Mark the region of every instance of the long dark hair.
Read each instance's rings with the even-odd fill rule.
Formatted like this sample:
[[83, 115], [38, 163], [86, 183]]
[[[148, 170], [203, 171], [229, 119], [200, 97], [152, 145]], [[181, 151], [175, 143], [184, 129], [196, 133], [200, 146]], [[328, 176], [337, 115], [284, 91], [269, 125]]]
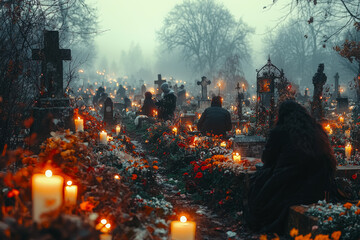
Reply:
[[275, 127], [281, 129], [285, 131], [289, 134], [290, 139], [295, 148], [300, 150], [305, 153], [316, 158], [322, 157], [326, 157], [329, 161], [328, 165], [331, 169], [332, 173], [335, 174], [336, 166], [336, 161], [328, 136], [320, 124], [316, 122], [316, 121], [303, 106], [296, 102], [292, 100], [286, 100], [280, 105], [278, 114], [278, 118]]

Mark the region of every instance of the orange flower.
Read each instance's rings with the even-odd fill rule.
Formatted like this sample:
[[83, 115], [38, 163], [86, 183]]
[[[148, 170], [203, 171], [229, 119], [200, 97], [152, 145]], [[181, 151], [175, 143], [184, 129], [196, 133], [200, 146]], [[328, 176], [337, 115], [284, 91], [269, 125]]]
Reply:
[[360, 201], [357, 201], [359, 202], [355, 205], [358, 207], [360, 206]]
[[331, 236], [332, 240], [339, 240], [341, 235], [341, 231], [336, 231], [334, 232], [333, 232]]
[[84, 201], [86, 202], [82, 202], [80, 205], [80, 209], [84, 211], [92, 211], [95, 206], [91, 203], [88, 201]]
[[259, 240], [267, 240], [267, 235], [261, 235]]
[[341, 216], [345, 215], [345, 212], [342, 212], [338, 215]]
[[294, 237], [298, 235], [299, 233], [298, 229], [293, 228], [292, 230], [291, 228], [290, 235], [292, 237]]
[[333, 219], [330, 215], [328, 219], [326, 220], [331, 221], [333, 220]]
[[351, 208], [353, 204], [352, 204], [348, 202], [343, 205], [346, 209], [350, 209]]
[[13, 189], [7, 193], [7, 197], [10, 198], [14, 197], [15, 195], [15, 197], [19, 195], [19, 191], [15, 189]]
[[321, 234], [317, 235], [314, 239], [315, 240], [330, 240], [329, 236], [328, 235]]
[[357, 209], [355, 212], [356, 215], [360, 215], [360, 209]]
[[159, 167], [155, 165], [154, 164], [153, 169], [158, 170]]
[[136, 180], [138, 176], [136, 174], [132, 174], [132, 180]]

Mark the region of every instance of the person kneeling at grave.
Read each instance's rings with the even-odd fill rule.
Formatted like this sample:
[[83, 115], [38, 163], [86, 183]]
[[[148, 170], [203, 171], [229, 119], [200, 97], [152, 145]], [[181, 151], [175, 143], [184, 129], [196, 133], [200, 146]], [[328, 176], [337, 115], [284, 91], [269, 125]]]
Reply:
[[149, 117], [153, 117], [155, 112], [156, 111], [158, 110], [152, 98], [152, 93], [150, 92], [145, 92], [145, 97], [143, 105], [141, 109], [141, 114], [145, 115]]
[[174, 112], [176, 108], [176, 101], [177, 99], [175, 95], [173, 90], [170, 89], [167, 83], [163, 83], [160, 88], [163, 92], [162, 95], [162, 99], [155, 103], [159, 110], [159, 114], [158, 115], [160, 119], [166, 120], [170, 120], [174, 118]]
[[213, 96], [211, 103], [211, 107], [205, 109], [205, 110], [202, 114], [197, 125], [198, 130], [202, 132], [203, 134], [207, 134], [218, 135], [226, 136], [226, 131], [230, 131], [232, 128], [231, 120], [231, 116], [229, 112], [226, 109], [222, 108], [222, 100], [220, 96], [215, 96], [214, 98]]
[[336, 196], [336, 189], [334, 181], [334, 177], [336, 169], [336, 160], [327, 135], [320, 124], [312, 117], [304, 107], [294, 101], [288, 100], [280, 105], [277, 122], [271, 131], [264, 150], [262, 156], [263, 167], [256, 172], [254, 176], [250, 179], [250, 187], [248, 197], [248, 213], [246, 214], [247, 222], [253, 230], [261, 232], [275, 232], [280, 234], [284, 233], [290, 206], [315, 203], [319, 200], [323, 200], [327, 195]]

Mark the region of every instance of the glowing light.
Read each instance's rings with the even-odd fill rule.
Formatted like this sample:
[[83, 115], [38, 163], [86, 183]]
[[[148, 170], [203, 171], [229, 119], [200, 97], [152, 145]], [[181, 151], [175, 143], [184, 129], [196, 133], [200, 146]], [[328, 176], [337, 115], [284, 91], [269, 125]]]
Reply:
[[187, 222], [187, 218], [185, 216], [181, 216], [180, 218], [180, 222], [184, 223]]
[[110, 229], [111, 225], [112, 224], [108, 223], [104, 226], [109, 229]]
[[115, 179], [120, 179], [120, 176], [119, 175], [115, 175], [114, 178]]
[[50, 170], [46, 170], [45, 173], [46, 177], [52, 177], [52, 171]]
[[101, 219], [100, 223], [101, 222], [104, 226], [107, 222], [107, 220], [106, 219]]
[[70, 186], [72, 185], [72, 181], [68, 180], [70, 181], [67, 181], [67, 185]]

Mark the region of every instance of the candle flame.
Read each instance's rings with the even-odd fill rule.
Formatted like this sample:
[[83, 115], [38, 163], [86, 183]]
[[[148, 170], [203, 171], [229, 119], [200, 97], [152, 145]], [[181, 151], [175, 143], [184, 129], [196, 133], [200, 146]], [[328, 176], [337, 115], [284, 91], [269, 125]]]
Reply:
[[119, 175], [115, 175], [114, 178], [115, 179], [120, 179], [120, 176]]
[[46, 177], [51, 177], [52, 175], [52, 171], [50, 170], [46, 170], [45, 173]]
[[106, 133], [103, 129], [102, 132], [102, 133]]
[[180, 218], [180, 222], [184, 223], [187, 222], [187, 218], [185, 216], [181, 216]]
[[109, 229], [110, 229], [111, 225], [112, 224], [108, 223], [104, 226]]
[[238, 156], [239, 156], [239, 153], [236, 152], [235, 155]]
[[78, 117], [78, 120], [80, 120], [80, 117]]
[[70, 181], [67, 181], [67, 185], [70, 186], [72, 185], [72, 181], [68, 180]]
[[104, 226], [107, 222], [107, 220], [106, 219], [101, 219], [100, 223], [101, 222]]

